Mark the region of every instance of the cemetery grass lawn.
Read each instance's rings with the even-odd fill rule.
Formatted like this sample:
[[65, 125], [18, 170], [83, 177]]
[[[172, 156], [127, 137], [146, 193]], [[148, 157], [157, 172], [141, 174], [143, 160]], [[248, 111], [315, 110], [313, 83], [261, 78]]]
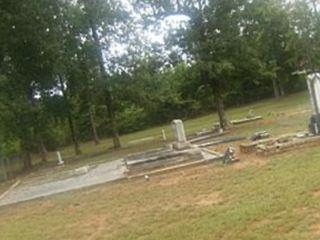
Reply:
[[[229, 166], [217, 164], [191, 168], [151, 177], [150, 182], [143, 179], [128, 180], [107, 184], [6, 207], [0, 208], [0, 239], [11, 240], [79, 239], [150, 240], [176, 239], [213, 240], [247, 240], [320, 239], [320, 147], [313, 146], [266, 158], [259, 158], [254, 155], [240, 155], [241, 159], [239, 163]], [[239, 118], [245, 116], [249, 109], [253, 108], [257, 114], [261, 114], [265, 120], [239, 126], [232, 130], [232, 134], [239, 135], [252, 133], [259, 130], [267, 130], [274, 135], [306, 130], [309, 112], [308, 98], [306, 93], [299, 93], [278, 101], [269, 100], [228, 111], [232, 118]], [[185, 125], [189, 133], [211, 125], [214, 115], [210, 115], [186, 121]], [[151, 136], [159, 132], [163, 128], [159, 127], [124, 136], [123, 141], [128, 142], [134, 139]], [[136, 149], [148, 144], [141, 144], [118, 152], [119, 156]], [[111, 151], [105, 158], [113, 156]], [[88, 159], [81, 163], [92, 161]]]
[[219, 240], [252, 239], [256, 240], [311, 239], [320, 239], [320, 149], [316, 147], [311, 147], [306, 149], [268, 158], [259, 159], [254, 156], [249, 156], [238, 163], [231, 166], [223, 166], [218, 164], [196, 167], [151, 177], [150, 181], [138, 179], [102, 185], [84, 190], [71, 192], [12, 206], [0, 208], [0, 239], [10, 240], [21, 239], [27, 240], [62, 239], [101, 239], [128, 240], [144, 239], [175, 240], [179, 239], [210, 240]]

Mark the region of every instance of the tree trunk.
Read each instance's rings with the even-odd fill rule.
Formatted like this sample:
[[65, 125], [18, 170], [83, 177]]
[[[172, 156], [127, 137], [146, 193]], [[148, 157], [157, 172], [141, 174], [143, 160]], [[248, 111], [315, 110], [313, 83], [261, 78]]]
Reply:
[[273, 89], [274, 91], [274, 96], [275, 98], [279, 98], [280, 97], [280, 93], [277, 81], [275, 78], [272, 78]]
[[280, 92], [280, 95], [281, 97], [285, 96], [285, 91], [283, 85], [280, 80], [278, 80], [278, 84]]
[[40, 140], [40, 153], [42, 161], [43, 162], [47, 162], [47, 160], [48, 152], [42, 139], [41, 137]]
[[226, 114], [224, 109], [224, 105], [223, 100], [220, 96], [215, 96], [215, 103], [218, 114], [220, 126], [220, 128], [225, 129], [229, 126], [229, 125]]
[[[220, 128], [225, 130], [227, 128], [230, 126], [225, 112], [223, 98], [221, 94], [222, 91], [221, 84], [219, 84], [219, 81], [214, 81], [216, 82], [211, 81], [210, 84], [211, 90], [214, 97], [214, 101], [215, 107], [217, 111], [219, 119]], [[207, 73], [203, 73], [205, 74], [207, 78], [208, 77]]]
[[30, 170], [32, 167], [32, 161], [31, 156], [29, 152], [30, 151], [23, 151], [22, 154], [24, 169], [26, 171]]
[[[115, 149], [120, 148], [121, 146], [120, 140], [115, 118], [115, 112], [113, 106], [113, 99], [112, 94], [107, 85], [106, 88], [106, 104], [108, 111], [108, 115], [111, 125], [111, 129], [114, 146]], [[102, 82], [107, 80], [107, 76], [103, 58], [102, 51], [96, 27], [90, 18], [90, 24], [93, 38], [98, 50], [98, 59]]]
[[90, 120], [92, 131], [94, 144], [95, 143], [97, 146], [100, 142], [100, 140], [97, 132], [95, 120], [94, 114], [92, 110], [93, 109], [89, 109]]
[[21, 151], [20, 156], [23, 162], [23, 170], [26, 171], [30, 170], [32, 167], [32, 160], [30, 152], [31, 147], [30, 145], [31, 143], [30, 138], [26, 133], [22, 138], [20, 147]]
[[107, 103], [108, 116], [110, 121], [112, 134], [114, 148], [117, 149], [121, 148], [121, 145], [119, 136], [118, 132], [117, 127], [115, 116], [113, 108], [112, 100], [112, 96], [111, 95], [107, 93], [106, 101]]
[[115, 116], [115, 112], [113, 108], [113, 100], [111, 95], [109, 91], [107, 93], [107, 103], [108, 115], [110, 120], [111, 126], [112, 136], [115, 150], [116, 149], [121, 148], [121, 145], [118, 131]]
[[79, 144], [77, 137], [74, 123], [70, 107], [71, 108], [66, 90], [65, 91], [63, 80], [61, 75], [59, 73], [58, 77], [60, 82], [62, 94], [64, 99], [67, 106], [67, 115], [70, 132], [72, 140], [74, 144], [74, 148], [75, 152], [76, 155], [80, 155], [82, 153], [80, 149]]
[[79, 147], [79, 143], [76, 135], [76, 132], [73, 120], [71, 114], [72, 113], [68, 113], [68, 122], [71, 135], [72, 140], [74, 144], [74, 148], [75, 152], [76, 155], [80, 155], [82, 153]]

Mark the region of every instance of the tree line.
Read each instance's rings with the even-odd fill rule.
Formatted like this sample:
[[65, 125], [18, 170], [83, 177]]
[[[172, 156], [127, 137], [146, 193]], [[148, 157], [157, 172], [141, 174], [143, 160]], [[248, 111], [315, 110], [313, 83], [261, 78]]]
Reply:
[[[40, 153], [45, 162], [48, 151], [72, 143], [76, 154], [81, 154], [80, 142], [91, 140], [99, 145], [101, 137], [112, 136], [114, 148], [121, 148], [119, 135], [165, 122], [177, 118], [185, 118], [216, 110], [218, 114], [221, 128], [226, 128], [230, 124], [224, 110], [226, 106], [234, 106], [273, 96], [277, 98], [305, 88], [304, 76], [292, 74], [299, 70], [308, 69], [317, 70], [319, 63], [319, 25], [318, 3], [314, 0], [172, 0], [160, 1], [138, 0], [127, 1], [105, 0], [26, 0], [22, 1], [0, 0], [0, 154], [19, 153], [26, 169], [31, 167], [31, 153]], [[166, 20], [183, 16], [184, 20], [170, 28], [160, 28]], [[165, 41], [150, 41], [148, 37], [157, 35], [157, 29], [165, 33]]]

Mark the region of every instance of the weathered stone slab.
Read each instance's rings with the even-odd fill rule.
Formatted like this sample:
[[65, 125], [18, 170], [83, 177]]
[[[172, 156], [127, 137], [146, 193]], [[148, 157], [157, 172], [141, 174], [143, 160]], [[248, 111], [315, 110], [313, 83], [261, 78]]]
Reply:
[[204, 135], [190, 139], [189, 142], [193, 144], [196, 143], [205, 141], [219, 137], [223, 136], [229, 133], [229, 131], [223, 131], [225, 132], [217, 133], [212, 133], [212, 132], [209, 134]]
[[288, 150], [294, 149], [298, 149], [298, 148], [308, 144], [319, 144], [320, 142], [320, 136], [314, 136], [312, 137], [300, 138], [295, 138], [290, 141], [281, 143], [278, 142], [272, 145], [261, 145], [257, 146], [257, 154], [260, 155], [266, 156], [267, 155], [271, 155], [284, 152]]
[[243, 153], [251, 153], [255, 151], [257, 146], [260, 145], [271, 143], [277, 140], [275, 139], [277, 138], [269, 138], [271, 139], [266, 139], [255, 141], [248, 143], [244, 143], [240, 145], [240, 151]]
[[238, 125], [251, 122], [256, 121], [263, 119], [262, 116], [256, 116], [254, 117], [246, 118], [234, 120], [231, 121], [232, 125]]
[[198, 157], [193, 159], [192, 161], [180, 161], [175, 161], [175, 164], [169, 165], [164, 166], [160, 168], [155, 168], [151, 169], [149, 168], [139, 172], [140, 171], [131, 172], [131, 174], [127, 176], [130, 180], [132, 178], [143, 177], [152, 175], [180, 169], [183, 168], [196, 166], [209, 163], [223, 160], [225, 156], [222, 154], [206, 149], [200, 149], [201, 153], [201, 156], [198, 160]]
[[227, 137], [219, 139], [218, 139], [214, 141], [209, 142], [198, 145], [197, 146], [201, 148], [210, 147], [208, 146], [213, 146], [226, 143], [239, 141], [242, 140], [246, 139], [246, 137], [242, 136], [229, 136], [231, 137]]
[[[95, 185], [122, 179], [126, 177], [125, 174], [126, 169], [121, 158], [115, 161], [104, 163], [94, 166], [81, 174], [74, 171], [76, 170], [71, 170], [55, 173], [50, 174], [46, 173], [43, 179], [33, 178], [29, 179], [23, 179], [19, 185], [7, 193], [4, 197], [0, 199], [0, 207], [6, 205], [21, 202], [65, 192], [86, 187], [94, 186]], [[63, 176], [59, 176], [62, 174]]]
[[183, 163], [184, 162], [190, 162], [203, 159], [201, 149], [197, 148], [191, 148], [193, 149], [181, 150], [177, 151], [175, 150], [159, 152], [154, 155], [140, 158], [134, 159], [125, 159], [126, 165], [128, 169], [130, 174], [133, 174], [138, 172], [147, 171], [158, 168], [162, 168]]
[[165, 146], [165, 147], [153, 149], [142, 152], [139, 152], [132, 154], [127, 155], [125, 159], [127, 161], [138, 159], [151, 157], [153, 156], [172, 152], [173, 148], [169, 146]]
[[255, 141], [256, 141], [268, 138], [270, 137], [269, 133], [266, 131], [259, 131], [261, 132], [257, 132], [253, 134], [250, 138], [250, 140]]
[[291, 133], [282, 135], [276, 138], [271, 138], [254, 141], [248, 143], [244, 143], [240, 145], [240, 151], [243, 153], [249, 153], [256, 152], [258, 148], [261, 149], [267, 149], [268, 147], [277, 146], [284, 143], [289, 143], [297, 139], [306, 139], [312, 137], [307, 133], [302, 132], [304, 133]]

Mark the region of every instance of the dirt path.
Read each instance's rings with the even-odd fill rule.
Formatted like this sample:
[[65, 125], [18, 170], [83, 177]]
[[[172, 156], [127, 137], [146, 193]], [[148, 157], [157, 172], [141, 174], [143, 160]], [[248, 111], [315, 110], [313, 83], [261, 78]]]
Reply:
[[59, 193], [95, 185], [120, 179], [125, 177], [124, 173], [126, 170], [122, 160], [123, 159], [94, 166], [87, 166], [73, 170], [65, 171], [58, 173], [47, 173], [46, 176], [31, 178], [23, 179], [20, 184], [5, 195], [0, 201], [0, 206], [26, 201]]

